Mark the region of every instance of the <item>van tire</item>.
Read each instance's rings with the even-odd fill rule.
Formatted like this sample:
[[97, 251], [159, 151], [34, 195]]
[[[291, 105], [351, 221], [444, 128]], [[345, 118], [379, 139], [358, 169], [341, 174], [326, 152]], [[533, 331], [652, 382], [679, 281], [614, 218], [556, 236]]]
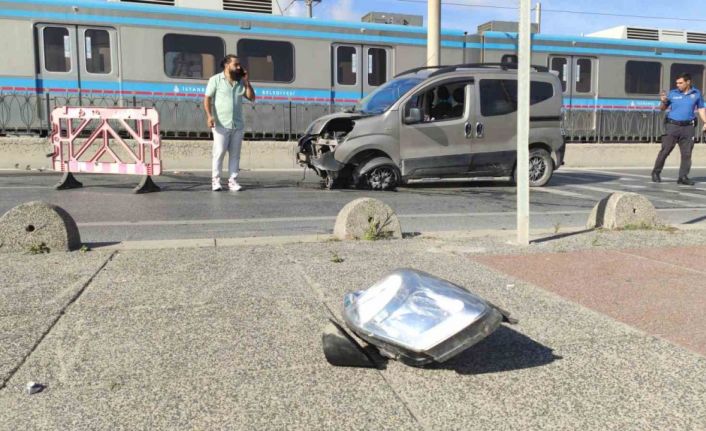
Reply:
[[[546, 185], [552, 177], [554, 168], [554, 164], [550, 154], [545, 149], [539, 148], [535, 148], [529, 150], [529, 177], [529, 187], [540, 187]], [[514, 166], [512, 176], [512, 182], [515, 186], [517, 183], [517, 165]]]
[[363, 165], [373, 164], [373, 167], [359, 175], [358, 185], [371, 190], [382, 191], [394, 191], [401, 182], [401, 174], [399, 169], [392, 160], [386, 157], [376, 157]]

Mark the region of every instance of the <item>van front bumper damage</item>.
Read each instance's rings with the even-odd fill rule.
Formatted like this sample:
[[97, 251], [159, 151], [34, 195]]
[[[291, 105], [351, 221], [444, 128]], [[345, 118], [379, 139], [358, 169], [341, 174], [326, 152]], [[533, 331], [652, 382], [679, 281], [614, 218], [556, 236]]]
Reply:
[[309, 159], [309, 163], [318, 170], [330, 172], [337, 172], [341, 170], [345, 165], [339, 162], [335, 159], [333, 150], [320, 155], [319, 157], [312, 157]]

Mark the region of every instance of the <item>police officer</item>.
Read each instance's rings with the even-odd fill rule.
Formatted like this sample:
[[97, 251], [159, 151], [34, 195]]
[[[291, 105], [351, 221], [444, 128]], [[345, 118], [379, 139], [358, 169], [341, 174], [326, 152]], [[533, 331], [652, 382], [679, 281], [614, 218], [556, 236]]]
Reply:
[[652, 172], [652, 182], [661, 182], [660, 174], [667, 158], [678, 142], [681, 155], [681, 161], [677, 184], [694, 185], [694, 181], [687, 177], [691, 167], [691, 155], [694, 143], [695, 129], [695, 109], [704, 123], [704, 131], [706, 131], [706, 111], [702, 95], [698, 89], [691, 87], [691, 78], [689, 74], [683, 73], [677, 76], [676, 83], [677, 89], [673, 89], [666, 95], [664, 91], [660, 91], [660, 108], [663, 112], [669, 108], [666, 119], [665, 132], [662, 138], [662, 145]]

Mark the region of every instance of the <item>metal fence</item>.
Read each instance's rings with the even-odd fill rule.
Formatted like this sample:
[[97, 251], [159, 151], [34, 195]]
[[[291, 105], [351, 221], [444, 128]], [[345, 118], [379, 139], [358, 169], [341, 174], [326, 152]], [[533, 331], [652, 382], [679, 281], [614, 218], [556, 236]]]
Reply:
[[[200, 139], [211, 138], [211, 133], [207, 126], [202, 99], [192, 98], [148, 98], [138, 97], [124, 98], [99, 94], [87, 94], [45, 95], [0, 92], [0, 134], [22, 134], [46, 136], [51, 128], [47, 113], [60, 106], [133, 107], [153, 107], [160, 113], [160, 126], [163, 136], [169, 138]], [[295, 139], [301, 136], [312, 121], [321, 116], [343, 108], [326, 104], [303, 104], [283, 103], [271, 104], [259, 102], [254, 104], [246, 103], [243, 108], [245, 127], [245, 137], [249, 139], [261, 139], [282, 140]]]
[[[665, 112], [658, 111], [598, 110], [565, 110], [562, 115], [562, 123], [569, 142], [578, 143], [594, 143], [598, 142], [609, 143], [655, 143], [660, 141], [665, 129]], [[697, 126], [696, 142], [704, 142], [703, 124], [699, 118]]]
[[[24, 134], [46, 136], [51, 127], [46, 113], [59, 106], [136, 107], [152, 107], [159, 111], [162, 135], [167, 138], [196, 139], [207, 139], [211, 137], [201, 99], [197, 98], [156, 98], [132, 97], [127, 98], [96, 93], [68, 93], [63, 95], [24, 93], [4, 93], [0, 91], [0, 134]], [[562, 114], [563, 126], [569, 142], [581, 143], [614, 142], [646, 143], [659, 142], [664, 130], [664, 113], [659, 111], [577, 110], [565, 110]], [[319, 117], [344, 108], [326, 104], [270, 103], [260, 101], [254, 104], [246, 103], [243, 109], [246, 139], [290, 140], [300, 137], [312, 121]], [[699, 119], [697, 142], [704, 142], [701, 123]]]

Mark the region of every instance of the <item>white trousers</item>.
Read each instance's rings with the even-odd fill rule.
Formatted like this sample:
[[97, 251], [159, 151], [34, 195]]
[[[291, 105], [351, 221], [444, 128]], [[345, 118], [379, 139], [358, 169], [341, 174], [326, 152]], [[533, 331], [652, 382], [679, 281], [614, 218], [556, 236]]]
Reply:
[[239, 172], [240, 155], [243, 136], [243, 130], [233, 129], [218, 127], [212, 128], [213, 138], [212, 177], [214, 181], [220, 181], [220, 174], [224, 157], [227, 151], [229, 156], [228, 165], [229, 179], [233, 179], [237, 177]]

